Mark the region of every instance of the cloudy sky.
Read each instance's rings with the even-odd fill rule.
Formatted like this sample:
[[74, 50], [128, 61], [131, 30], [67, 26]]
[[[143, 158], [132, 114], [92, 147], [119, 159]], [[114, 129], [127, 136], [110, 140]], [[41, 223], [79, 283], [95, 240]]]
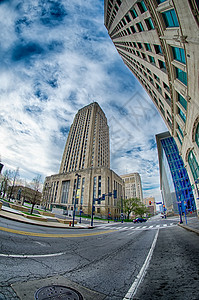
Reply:
[[111, 150], [111, 167], [118, 175], [137, 171], [141, 174], [144, 196], [159, 196], [159, 177], [158, 160], [155, 139], [155, 134], [167, 130], [155, 107], [142, 87], [134, 76], [124, 64], [108, 35], [104, 23], [104, 17], [103, 0], [75, 0], [71, 1], [57, 0], [5, 0], [0, 2], [0, 105], [0, 137], [1, 143], [0, 150], [1, 160], [4, 165], [4, 170], [9, 169], [13, 170], [19, 167], [20, 177], [31, 181], [37, 174], [41, 174], [44, 181], [45, 176], [54, 174], [58, 172], [65, 144], [70, 126], [76, 113], [79, 109], [93, 101], [97, 101], [106, 114], [110, 128]]

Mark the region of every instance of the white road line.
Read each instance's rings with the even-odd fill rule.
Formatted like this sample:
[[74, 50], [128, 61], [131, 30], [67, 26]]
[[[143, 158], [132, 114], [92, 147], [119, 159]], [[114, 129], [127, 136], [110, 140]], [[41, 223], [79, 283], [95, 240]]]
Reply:
[[163, 224], [163, 227], [167, 227], [167, 224]]
[[140, 226], [139, 226], [135, 228], [135, 230], [140, 228]]
[[140, 271], [132, 285], [127, 293], [123, 299], [123, 300], [127, 300], [132, 299], [135, 295], [139, 286], [141, 283], [146, 273], [146, 271], [149, 265], [157, 240], [159, 232], [159, 228], [157, 231], [151, 247], [148, 254], [146, 259]]
[[128, 234], [126, 235], [130, 235], [134, 234], [134, 231], [133, 231]]
[[159, 228], [160, 226], [161, 225], [156, 225], [156, 228]]
[[60, 256], [66, 253], [67, 252], [60, 252], [62, 253], [46, 254], [33, 255], [29, 255], [21, 254], [23, 255], [11, 254], [0, 254], [0, 257], [4, 257], [19, 258], [34, 258], [49, 257]]
[[147, 226], [143, 226], [141, 229], [147, 228]]
[[174, 223], [170, 223], [170, 226], [174, 225], [172, 224]]
[[150, 226], [148, 227], [151, 228], [154, 226], [152, 225]]

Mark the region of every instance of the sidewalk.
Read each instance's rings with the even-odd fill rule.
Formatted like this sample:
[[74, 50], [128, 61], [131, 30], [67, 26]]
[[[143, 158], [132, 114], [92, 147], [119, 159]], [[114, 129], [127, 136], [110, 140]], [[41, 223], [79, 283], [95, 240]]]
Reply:
[[187, 230], [191, 231], [199, 235], [199, 218], [197, 217], [189, 217], [191, 218], [187, 218], [187, 225], [184, 219], [182, 224], [179, 223], [178, 225], [183, 228]]
[[[59, 222], [56, 217], [51, 217], [45, 216], [40, 215], [41, 221], [37, 220], [33, 220], [26, 218], [22, 212], [5, 206], [2, 206], [2, 208], [0, 211], [0, 217], [1, 217], [24, 223], [41, 226], [47, 227], [71, 229], [89, 229], [94, 228], [89, 225], [85, 224], [74, 224], [74, 227], [70, 226], [68, 225], [70, 224], [64, 224]], [[72, 219], [71, 222], [72, 224]]]

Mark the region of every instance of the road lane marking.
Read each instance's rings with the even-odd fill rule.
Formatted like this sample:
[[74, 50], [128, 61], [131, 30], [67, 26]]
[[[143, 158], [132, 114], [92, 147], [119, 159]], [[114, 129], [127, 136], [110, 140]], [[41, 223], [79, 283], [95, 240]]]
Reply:
[[167, 224], [163, 224], [163, 227], [167, 227]]
[[152, 225], [150, 226], [148, 227], [151, 228], [154, 226]]
[[161, 225], [156, 225], [156, 228], [159, 228], [160, 226]]
[[27, 255], [23, 254], [25, 255], [21, 254], [23, 255], [13, 254], [0, 254], [0, 257], [4, 257], [17, 258], [36, 258], [51, 257], [60, 256], [66, 254], [66, 252], [61, 252], [61, 253], [45, 254], [41, 255], [43, 254], [35, 255]]
[[146, 273], [146, 271], [149, 265], [150, 261], [152, 257], [153, 252], [156, 245], [157, 240], [159, 232], [159, 229], [158, 229], [154, 238], [153, 242], [146, 259], [140, 271], [132, 285], [127, 293], [123, 299], [124, 300], [126, 300], [133, 299], [133, 298], [135, 295], [139, 286], [141, 283]]
[[0, 230], [3, 231], [7, 232], [12, 233], [23, 235], [39, 237], [61, 238], [78, 237], [93, 236], [105, 234], [115, 232], [117, 231], [115, 230], [102, 231], [90, 233], [74, 234], [47, 234], [43, 233], [29, 232], [17, 230], [1, 227], [0, 226]]
[[136, 230], [140, 228], [140, 226], [138, 226], [134, 229]]

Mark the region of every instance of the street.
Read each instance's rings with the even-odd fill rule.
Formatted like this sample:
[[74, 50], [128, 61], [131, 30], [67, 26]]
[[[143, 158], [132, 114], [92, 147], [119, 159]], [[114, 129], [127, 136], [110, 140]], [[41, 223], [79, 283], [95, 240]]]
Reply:
[[[199, 289], [198, 285], [199, 275], [199, 248], [198, 235], [177, 226], [179, 220], [175, 218], [162, 219], [158, 215], [145, 223], [98, 223], [94, 229], [63, 229], [49, 228], [16, 222], [0, 218], [0, 277], [1, 281], [0, 288], [0, 299], [34, 299], [34, 294], [40, 287], [57, 284], [70, 286], [79, 291], [85, 300], [98, 299], [114, 300], [131, 299], [198, 299]], [[143, 278], [137, 281], [137, 276]]]

